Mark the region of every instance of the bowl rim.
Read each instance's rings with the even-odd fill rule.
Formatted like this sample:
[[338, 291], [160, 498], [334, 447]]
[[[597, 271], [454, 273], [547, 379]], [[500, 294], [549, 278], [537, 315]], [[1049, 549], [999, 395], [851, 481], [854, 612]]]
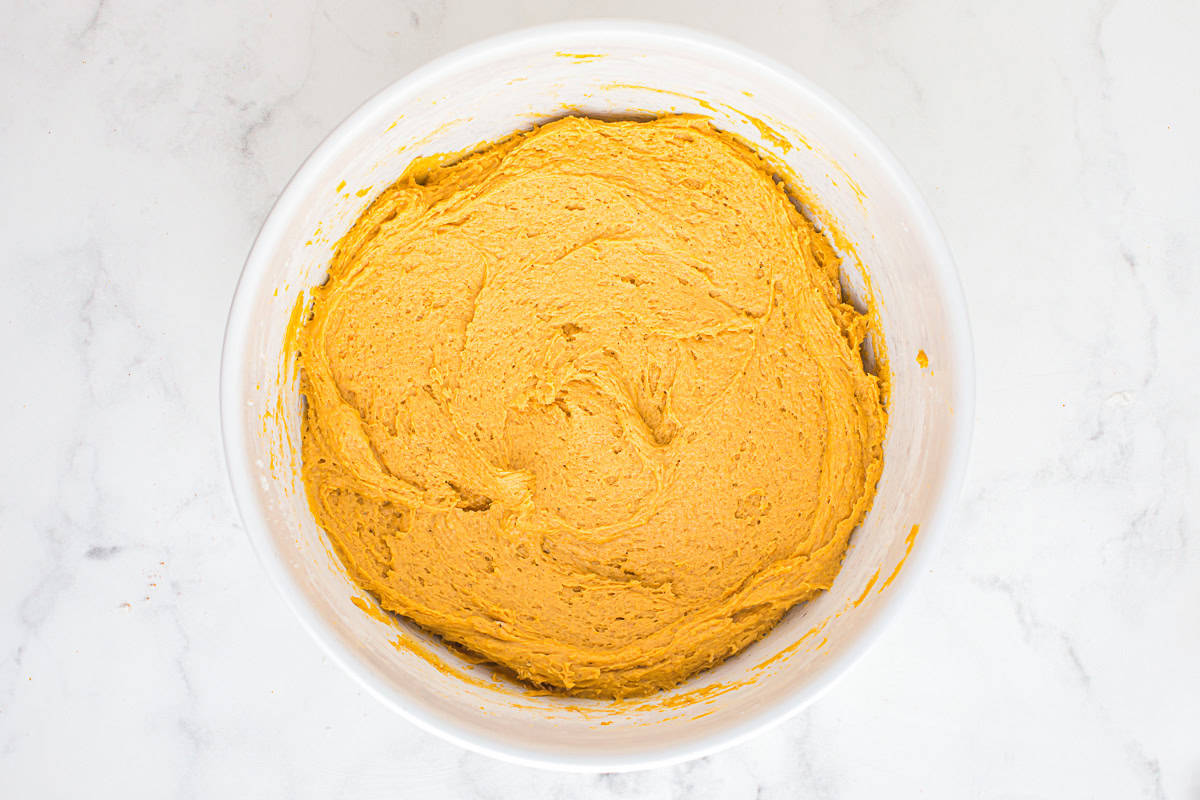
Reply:
[[[592, 19], [528, 27], [475, 42], [434, 59], [392, 82], [360, 105], [315, 148], [285, 186], [266, 217], [245, 262], [232, 299], [221, 354], [219, 398], [223, 450], [231, 488], [248, 538], [263, 569], [299, 622], [330, 659], [356, 680], [363, 689], [419, 728], [466, 749], [515, 764], [571, 772], [618, 772], [667, 766], [728, 749], [787, 720], [820, 698], [872, 647], [911, 596], [917, 577], [926, 571], [958, 498], [968, 462], [973, 427], [975, 381], [972, 337], [964, 298], [952, 256], [932, 213], [908, 174], [879, 138], [841, 103], [796, 71], [735, 42], [682, 26], [623, 19]], [[697, 739], [627, 755], [575, 753], [568, 755], [485, 737], [407, 704], [394, 688], [359, 661], [320, 619], [286, 567], [286, 555], [274, 546], [263, 507], [254, 488], [258, 475], [246, 446], [250, 432], [244, 422], [243, 406], [246, 388], [240, 371], [248, 345], [254, 298], [266, 277], [268, 258], [284, 235], [287, 221], [312, 191], [322, 170], [366, 123], [445, 73], [547, 40], [561, 48], [565, 39], [593, 36], [685, 41], [690, 47], [717, 51], [756, 70], [774, 74], [811, 96], [858, 140], [862, 154], [882, 167], [903, 201], [933, 256], [926, 266], [940, 293], [952, 338], [950, 344], [956, 378], [952, 384], [954, 409], [946, 470], [905, 565], [889, 588], [889, 595], [841, 654], [821, 667], [811, 681], [780, 703], [755, 711], [739, 721]]]

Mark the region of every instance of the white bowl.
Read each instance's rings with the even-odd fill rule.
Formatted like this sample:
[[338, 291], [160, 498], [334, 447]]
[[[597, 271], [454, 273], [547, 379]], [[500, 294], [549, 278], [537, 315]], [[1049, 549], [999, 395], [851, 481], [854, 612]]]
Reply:
[[[445, 56], [396, 82], [362, 106], [318, 147], [282, 193], [254, 244], [237, 289], [226, 331], [221, 378], [222, 432], [232, 484], [247, 531], [267, 571], [298, 617], [329, 655], [382, 701], [425, 729], [471, 749], [520, 763], [576, 770], [624, 770], [665, 764], [711, 753], [793, 715], [816, 698], [867, 649], [923, 569], [947, 517], [965, 467], [973, 409], [971, 338], [952, 259], [927, 208], [898, 164], [871, 133], [831, 98], [791, 71], [731, 44], [691, 31], [642, 23], [600, 21], [539, 27], [489, 40]], [[284, 334], [299, 294], [322, 281], [333, 246], [376, 193], [392, 182], [415, 156], [458, 151], [570, 112], [605, 115], [674, 111], [706, 115], [793, 169], [825, 216], [855, 244], [842, 272], [851, 295], [863, 296], [862, 264], [878, 305], [893, 379], [884, 469], [872, 511], [854, 535], [840, 575], [830, 590], [791, 612], [765, 639], [672, 692], [624, 704], [532, 695], [463, 662], [415, 626], [360, 609], [364, 599], [337, 562], [308, 510], [298, 466], [298, 396], [291, 368], [282, 357]], [[928, 355], [928, 368], [918, 365], [918, 350]]]

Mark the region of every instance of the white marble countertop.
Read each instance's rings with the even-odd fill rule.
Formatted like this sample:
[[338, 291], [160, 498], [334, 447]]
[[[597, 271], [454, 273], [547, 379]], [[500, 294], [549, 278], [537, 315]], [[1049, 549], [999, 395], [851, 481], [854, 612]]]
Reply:
[[[829, 797], [1200, 797], [1200, 350], [1194, 328], [1200, 297], [1200, 8], [1193, 0], [978, 3], [883, 1], [726, 4], [540, 1], [231, 3], [107, 1], [9, 5], [0, 50], [5, 117], [0, 123], [5, 346], [0, 511], [0, 797]], [[218, 442], [217, 375], [224, 317], [246, 252], [274, 197], [310, 149], [367, 95], [433, 56], [490, 34], [539, 22], [592, 15], [645, 16], [715, 31], [794, 66], [839, 97], [891, 145], [931, 202], [958, 260], [976, 335], [979, 396], [973, 459], [956, 522], [912, 601], [871, 652], [819, 703], [781, 728], [717, 756], [670, 769], [616, 776], [571, 776], [514, 767], [463, 751], [417, 730], [364, 693], [317, 649], [267, 582], [240, 527]]]

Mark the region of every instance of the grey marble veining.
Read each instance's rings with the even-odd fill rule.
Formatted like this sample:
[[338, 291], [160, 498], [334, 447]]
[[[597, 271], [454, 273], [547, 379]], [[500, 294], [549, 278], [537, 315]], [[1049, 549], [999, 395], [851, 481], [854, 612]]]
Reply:
[[[9, 4], [0, 52], [4, 107], [0, 128], [1, 229], [6, 300], [0, 513], [0, 797], [410, 797], [549, 798], [1200, 797], [1200, 349], [1194, 331], [1200, 299], [1200, 48], [1200, 5], [1190, 1], [965, 3], [896, 0], [700, 5], [690, 2], [444, 2], [173, 3], [107, 0], [59, 4]], [[973, 459], [954, 527], [912, 601], [876, 646], [824, 699], [796, 719], [731, 751], [674, 768], [624, 775], [572, 776], [518, 768], [469, 753], [422, 733], [376, 703], [322, 656], [268, 585], [243, 535], [227, 486], [218, 438], [216, 379], [224, 318], [243, 259], [277, 192], [318, 141], [367, 96], [431, 57], [492, 33], [559, 18], [638, 15], [712, 30], [795, 66], [843, 100], [890, 144], [927, 196], [958, 260], [977, 342], [978, 404]]]

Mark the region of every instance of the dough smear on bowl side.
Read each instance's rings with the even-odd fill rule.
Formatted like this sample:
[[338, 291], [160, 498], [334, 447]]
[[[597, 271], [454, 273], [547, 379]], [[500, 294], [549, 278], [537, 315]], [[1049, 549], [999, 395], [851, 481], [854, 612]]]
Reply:
[[305, 409], [302, 433], [303, 476], [312, 510], [354, 580], [392, 611], [540, 687], [588, 697], [626, 697], [668, 688], [732, 655], [767, 633], [786, 611], [832, 585], [852, 532], [870, 507], [881, 470], [886, 418], [880, 379], [866, 371], [860, 353], [869, 318], [842, 301], [836, 252], [789, 199], [766, 164], [739, 140], [694, 117], [611, 122], [569, 117], [513, 137], [441, 168], [413, 168], [377, 198], [341, 241], [298, 339]]

